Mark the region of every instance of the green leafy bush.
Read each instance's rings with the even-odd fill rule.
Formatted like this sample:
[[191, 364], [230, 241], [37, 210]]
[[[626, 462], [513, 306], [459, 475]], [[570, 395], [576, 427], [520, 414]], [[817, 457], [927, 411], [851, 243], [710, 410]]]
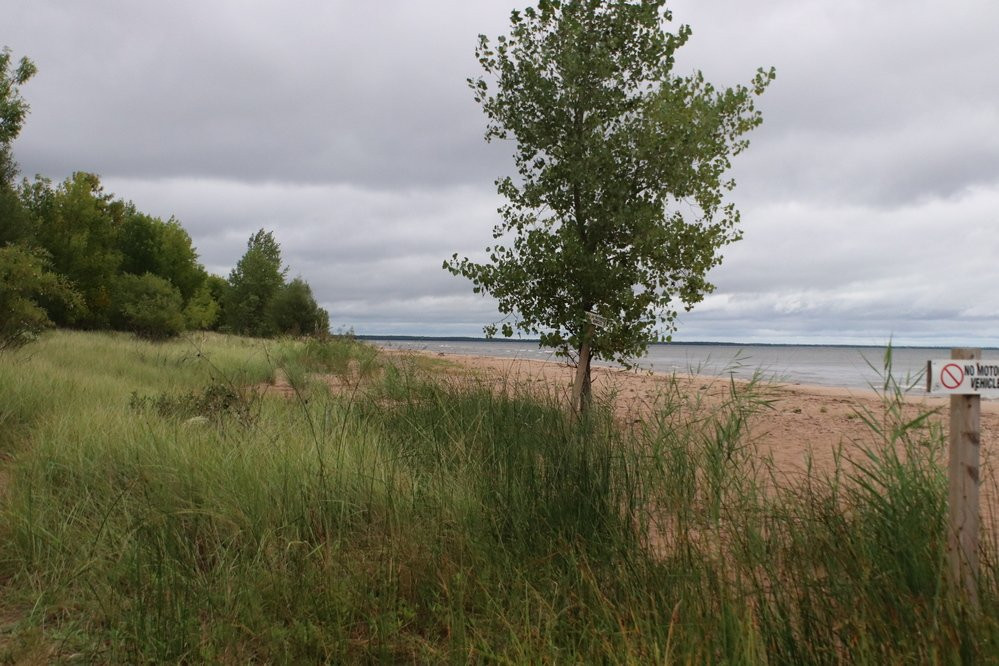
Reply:
[[135, 332], [139, 336], [151, 339], [163, 339], [177, 336], [185, 327], [185, 321], [182, 309], [182, 299], [179, 290], [166, 280], [149, 273], [139, 276], [126, 274], [118, 278], [116, 287], [114, 311], [117, 327]]

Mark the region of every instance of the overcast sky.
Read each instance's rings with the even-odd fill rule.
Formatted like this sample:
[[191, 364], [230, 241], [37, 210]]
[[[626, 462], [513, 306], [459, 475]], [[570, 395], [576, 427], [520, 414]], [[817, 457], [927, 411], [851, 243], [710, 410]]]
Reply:
[[[497, 316], [493, 301], [472, 294], [470, 284], [443, 271], [440, 263], [454, 252], [473, 256], [489, 244], [498, 202], [492, 180], [512, 172], [512, 144], [483, 142], [484, 118], [464, 81], [480, 72], [473, 53], [477, 35], [506, 33], [510, 10], [528, 3], [499, 0], [327, 0], [264, 2], [187, 0], [171, 2], [4, 0], [0, 44], [35, 60], [40, 72], [22, 90], [32, 109], [14, 150], [23, 173], [61, 180], [77, 169], [99, 173], [107, 190], [158, 217], [176, 216], [189, 231], [207, 269], [226, 276], [256, 229], [274, 230], [292, 274], [306, 278], [336, 327], [367, 334], [476, 335]], [[752, 146], [736, 160], [734, 201], [742, 211], [744, 240], [726, 249], [724, 264], [710, 275], [718, 290], [682, 319], [677, 340], [883, 344], [999, 344], [999, 1], [827, 0], [685, 0], [672, 3], [676, 23], [690, 23], [694, 36], [678, 56], [679, 74], [699, 69], [716, 84], [748, 83], [757, 67], [775, 66], [778, 77], [759, 104], [765, 124], [750, 135]]]

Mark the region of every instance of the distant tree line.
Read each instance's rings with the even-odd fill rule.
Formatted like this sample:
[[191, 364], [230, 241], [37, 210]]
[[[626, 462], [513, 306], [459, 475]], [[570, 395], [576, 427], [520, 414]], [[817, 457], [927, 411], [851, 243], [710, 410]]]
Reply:
[[79, 171], [58, 185], [45, 178], [17, 182], [18, 170], [10, 148], [29, 110], [18, 89], [36, 72], [33, 63], [25, 57], [15, 64], [8, 49], [0, 50], [0, 349], [18, 346], [35, 338], [44, 329], [52, 326], [132, 331], [148, 338], [172, 337], [185, 330], [220, 330], [255, 336], [324, 334], [329, 330], [328, 314], [316, 302], [309, 285], [300, 277], [287, 281], [288, 268], [282, 265], [280, 247], [272, 233], [261, 229], [249, 238], [247, 250], [227, 278], [207, 273], [187, 232], [176, 219], [163, 220], [139, 211], [134, 204], [104, 192], [98, 175]]

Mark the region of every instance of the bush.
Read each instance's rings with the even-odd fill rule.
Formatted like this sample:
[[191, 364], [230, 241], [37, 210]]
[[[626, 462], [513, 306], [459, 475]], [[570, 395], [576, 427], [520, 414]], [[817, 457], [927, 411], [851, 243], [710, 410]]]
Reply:
[[182, 309], [182, 298], [179, 290], [168, 281], [149, 273], [140, 276], [134, 275], [123, 275], [117, 280], [114, 308], [114, 322], [117, 328], [131, 331], [142, 337], [153, 339], [163, 339], [177, 336], [185, 327], [185, 321]]

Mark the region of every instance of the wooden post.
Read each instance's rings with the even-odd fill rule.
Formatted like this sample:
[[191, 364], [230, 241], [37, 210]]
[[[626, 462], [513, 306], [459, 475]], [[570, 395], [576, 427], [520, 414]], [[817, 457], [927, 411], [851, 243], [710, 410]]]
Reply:
[[[948, 557], [952, 579], [973, 607], [978, 605], [977, 592], [979, 532], [980, 440], [980, 397], [976, 395], [951, 395], [950, 400], [949, 520]], [[952, 349], [951, 358], [957, 360], [981, 360], [981, 349]]]

